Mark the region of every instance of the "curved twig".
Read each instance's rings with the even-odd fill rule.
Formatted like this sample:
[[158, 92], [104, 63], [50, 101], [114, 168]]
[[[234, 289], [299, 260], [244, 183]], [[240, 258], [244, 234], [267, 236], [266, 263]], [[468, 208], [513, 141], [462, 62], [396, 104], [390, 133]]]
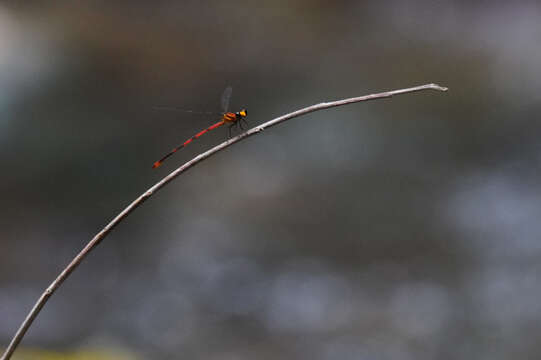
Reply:
[[195, 157], [178, 168], [150, 188], [129, 205], [98, 233], [94, 237], [75, 257], [50, 285], [46, 289], [35, 304], [15, 334], [0, 360], [6, 360], [10, 359], [13, 353], [36, 317], [45, 304], [52, 295], [90, 252], [122, 221], [133, 211], [156, 192], [182, 173], [203, 160], [215, 154], [223, 149], [248, 137], [257, 134], [261, 131], [285, 121], [308, 113], [333, 107], [359, 102], [391, 97], [395, 95], [427, 90], [447, 91], [447, 88], [434, 84], [427, 84], [419, 86], [346, 99], [318, 104], [301, 109], [266, 122], [232, 138]]

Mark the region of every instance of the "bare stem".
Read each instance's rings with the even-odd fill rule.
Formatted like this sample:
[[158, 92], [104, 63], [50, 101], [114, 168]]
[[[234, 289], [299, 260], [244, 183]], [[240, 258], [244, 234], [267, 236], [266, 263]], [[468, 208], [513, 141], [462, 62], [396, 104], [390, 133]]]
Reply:
[[50, 297], [79, 265], [83, 260], [111, 231], [133, 211], [156, 192], [184, 172], [198, 163], [206, 159], [227, 147], [232, 145], [267, 128], [271, 127], [287, 120], [312, 112], [338, 106], [365, 101], [391, 97], [395, 95], [427, 90], [447, 91], [447, 88], [434, 84], [428, 84], [419, 86], [346, 99], [313, 105], [276, 118], [253, 128], [232, 138], [197, 156], [184, 164], [165, 177], [142, 194], [121, 212], [97, 234], [90, 241], [75, 257], [41, 295], [15, 334], [0, 360], [9, 360], [34, 320]]

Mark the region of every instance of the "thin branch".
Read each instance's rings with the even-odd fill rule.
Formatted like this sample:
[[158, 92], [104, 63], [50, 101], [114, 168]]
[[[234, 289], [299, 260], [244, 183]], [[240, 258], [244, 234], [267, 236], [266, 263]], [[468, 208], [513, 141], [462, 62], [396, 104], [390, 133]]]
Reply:
[[316, 111], [338, 106], [365, 101], [391, 97], [395, 95], [427, 90], [447, 91], [447, 88], [434, 84], [428, 84], [419, 86], [363, 96], [330, 102], [322, 103], [307, 107], [282, 116], [255, 127], [224, 142], [205, 152], [200, 154], [172, 172], [141, 195], [121, 212], [94, 237], [75, 257], [42, 294], [21, 325], [2, 356], [0, 360], [9, 360], [13, 353], [36, 317], [51, 296], [80, 264], [87, 255], [122, 221], [134, 210], [155, 193], [181, 174], [198, 163], [206, 159], [227, 147], [280, 123], [290, 119]]

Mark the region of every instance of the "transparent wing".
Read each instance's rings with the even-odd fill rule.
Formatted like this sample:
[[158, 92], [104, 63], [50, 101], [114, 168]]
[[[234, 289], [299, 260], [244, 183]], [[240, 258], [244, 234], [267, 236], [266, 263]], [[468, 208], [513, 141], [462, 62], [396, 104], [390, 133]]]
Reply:
[[230, 100], [232, 93], [232, 88], [233, 87], [229, 86], [224, 90], [224, 92], [221, 98], [221, 108], [224, 114], [225, 113], [229, 110], [228, 109]]
[[177, 111], [196, 114], [215, 115], [221, 115], [220, 113], [214, 112], [201, 111], [182, 109], [182, 108], [167, 106], [153, 106], [152, 109], [155, 110]]

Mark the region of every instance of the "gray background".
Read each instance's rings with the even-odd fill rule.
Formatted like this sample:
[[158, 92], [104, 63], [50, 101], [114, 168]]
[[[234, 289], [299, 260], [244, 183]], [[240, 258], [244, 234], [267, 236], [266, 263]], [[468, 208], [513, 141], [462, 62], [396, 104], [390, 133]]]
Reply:
[[156, 171], [149, 168], [164, 152], [217, 120], [212, 116], [152, 111], [154, 105], [170, 105], [205, 111], [219, 111], [219, 98], [226, 85], [233, 85], [232, 109], [247, 107], [252, 126], [309, 104], [433, 82], [450, 87], [449, 93], [425, 92], [318, 112], [290, 121], [230, 148], [189, 171], [138, 209], [99, 246], [48, 303], [23, 342], [23, 346], [68, 351], [87, 348], [125, 349], [148, 359], [395, 359], [535, 359], [541, 351], [540, 217], [541, 111], [541, 6], [533, 2], [387, 1], [271, 1], [129, 1], [36, 1], [3, 3], [0, 8], [0, 341], [5, 346], [25, 315], [47, 285], [88, 240], [133, 199], [181, 163], [225, 139], [228, 131], [221, 127], [182, 150]]

